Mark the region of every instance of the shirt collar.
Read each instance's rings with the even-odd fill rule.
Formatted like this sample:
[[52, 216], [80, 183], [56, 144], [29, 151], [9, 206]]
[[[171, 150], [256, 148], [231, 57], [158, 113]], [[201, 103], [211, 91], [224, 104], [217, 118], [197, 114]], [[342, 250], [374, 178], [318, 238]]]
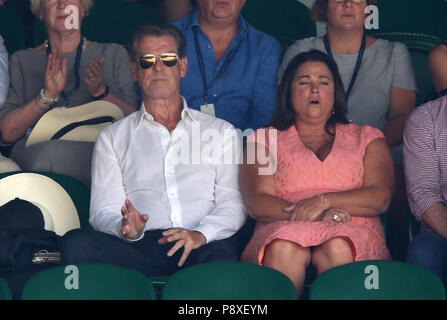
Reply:
[[[147, 112], [145, 107], [144, 102], [142, 102], [139, 110], [136, 117], [137, 121], [135, 128], [135, 130], [138, 129], [143, 120], [144, 119], [145, 119], [151, 122], [156, 122], [151, 114]], [[188, 119], [197, 124], [199, 124], [199, 122], [191, 110], [188, 106], [186, 101], [183, 96], [182, 98], [181, 96], [183, 103], [183, 108], [181, 112], [181, 119], [184, 120]]]
[[[195, 26], [198, 26], [200, 29], [200, 23], [198, 17], [197, 9], [196, 9], [187, 17], [186, 24], [186, 28], [187, 30], [191, 29]], [[243, 36], [247, 35], [248, 26], [247, 22], [245, 20], [240, 14], [237, 22], [238, 24], [238, 35]]]

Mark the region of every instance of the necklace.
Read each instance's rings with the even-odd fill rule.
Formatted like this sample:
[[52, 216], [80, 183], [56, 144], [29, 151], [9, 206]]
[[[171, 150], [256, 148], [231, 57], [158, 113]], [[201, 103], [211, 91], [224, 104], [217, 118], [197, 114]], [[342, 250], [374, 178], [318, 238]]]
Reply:
[[[87, 41], [86, 37], [82, 37], [82, 43], [83, 41], [82, 48], [84, 51], [87, 47]], [[48, 39], [46, 39], [43, 44], [44, 47], [48, 49], [48, 47], [50, 47]]]

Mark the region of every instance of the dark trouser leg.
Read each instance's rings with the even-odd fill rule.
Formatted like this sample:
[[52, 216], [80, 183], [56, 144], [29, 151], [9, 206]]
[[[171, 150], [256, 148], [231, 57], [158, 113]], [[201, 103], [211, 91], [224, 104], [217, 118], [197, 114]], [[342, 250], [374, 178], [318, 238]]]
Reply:
[[212, 262], [223, 261], [239, 261], [240, 252], [237, 238], [234, 236], [226, 239], [221, 240], [213, 241], [197, 249], [193, 250], [187, 260], [186, 259], [185, 267], [193, 266], [194, 265]]
[[62, 263], [66, 264], [89, 263], [103, 263], [116, 265], [136, 270], [148, 276], [163, 276], [172, 274], [175, 270], [175, 263], [172, 263], [172, 258], [167, 257], [166, 253], [172, 246], [163, 245], [159, 245], [157, 241], [161, 236], [161, 231], [148, 231], [141, 240], [134, 242], [128, 242], [120, 239], [115, 236], [99, 232], [92, 229], [77, 229], [71, 231], [64, 236], [61, 245], [61, 253]]
[[402, 165], [395, 165], [395, 184], [393, 198], [387, 213], [387, 223], [386, 234], [387, 246], [390, 251], [393, 260], [404, 261], [409, 241], [408, 224], [408, 213], [409, 209], [406, 191], [404, 174]]
[[438, 275], [442, 280], [447, 274], [447, 239], [434, 232], [423, 232], [414, 238], [409, 247], [406, 262], [420, 266], [430, 270]]

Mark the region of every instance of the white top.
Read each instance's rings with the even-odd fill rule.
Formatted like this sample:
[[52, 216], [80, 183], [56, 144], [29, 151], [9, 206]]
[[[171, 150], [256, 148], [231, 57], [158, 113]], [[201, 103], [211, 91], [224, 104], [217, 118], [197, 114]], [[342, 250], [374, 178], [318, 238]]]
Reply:
[[4, 45], [4, 41], [1, 35], [0, 36], [0, 105], [3, 104], [6, 100], [7, 95], [9, 86], [9, 81], [8, 60], [8, 53]]
[[[230, 237], [242, 226], [246, 218], [246, 214], [239, 188], [238, 178], [239, 162], [242, 152], [242, 140], [234, 137], [237, 132], [230, 123], [189, 108], [183, 98], [184, 107], [181, 114], [181, 119], [174, 130], [170, 132], [147, 112], [143, 103], [140, 110], [104, 129], [100, 134], [95, 145], [92, 166], [92, 176], [90, 212], [90, 223], [96, 230], [115, 235], [122, 239], [127, 240], [121, 233], [122, 214], [121, 209], [126, 199], [130, 200], [136, 209], [142, 214], [148, 214], [149, 218], [144, 231], [180, 227], [201, 232], [209, 242]], [[140, 240], [145, 233], [133, 240]]]

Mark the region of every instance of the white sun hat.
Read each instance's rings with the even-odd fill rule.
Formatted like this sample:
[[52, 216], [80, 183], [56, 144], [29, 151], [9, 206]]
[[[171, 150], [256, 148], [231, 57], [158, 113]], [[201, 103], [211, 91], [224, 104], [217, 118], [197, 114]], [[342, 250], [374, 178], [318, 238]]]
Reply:
[[35, 173], [16, 173], [0, 179], [0, 206], [1, 206], [16, 198], [28, 201], [40, 208], [45, 222], [44, 230], [54, 231], [57, 235], [63, 236], [69, 230], [80, 228], [80, 222], [76, 208], [71, 198], [62, 186], [47, 176]]

